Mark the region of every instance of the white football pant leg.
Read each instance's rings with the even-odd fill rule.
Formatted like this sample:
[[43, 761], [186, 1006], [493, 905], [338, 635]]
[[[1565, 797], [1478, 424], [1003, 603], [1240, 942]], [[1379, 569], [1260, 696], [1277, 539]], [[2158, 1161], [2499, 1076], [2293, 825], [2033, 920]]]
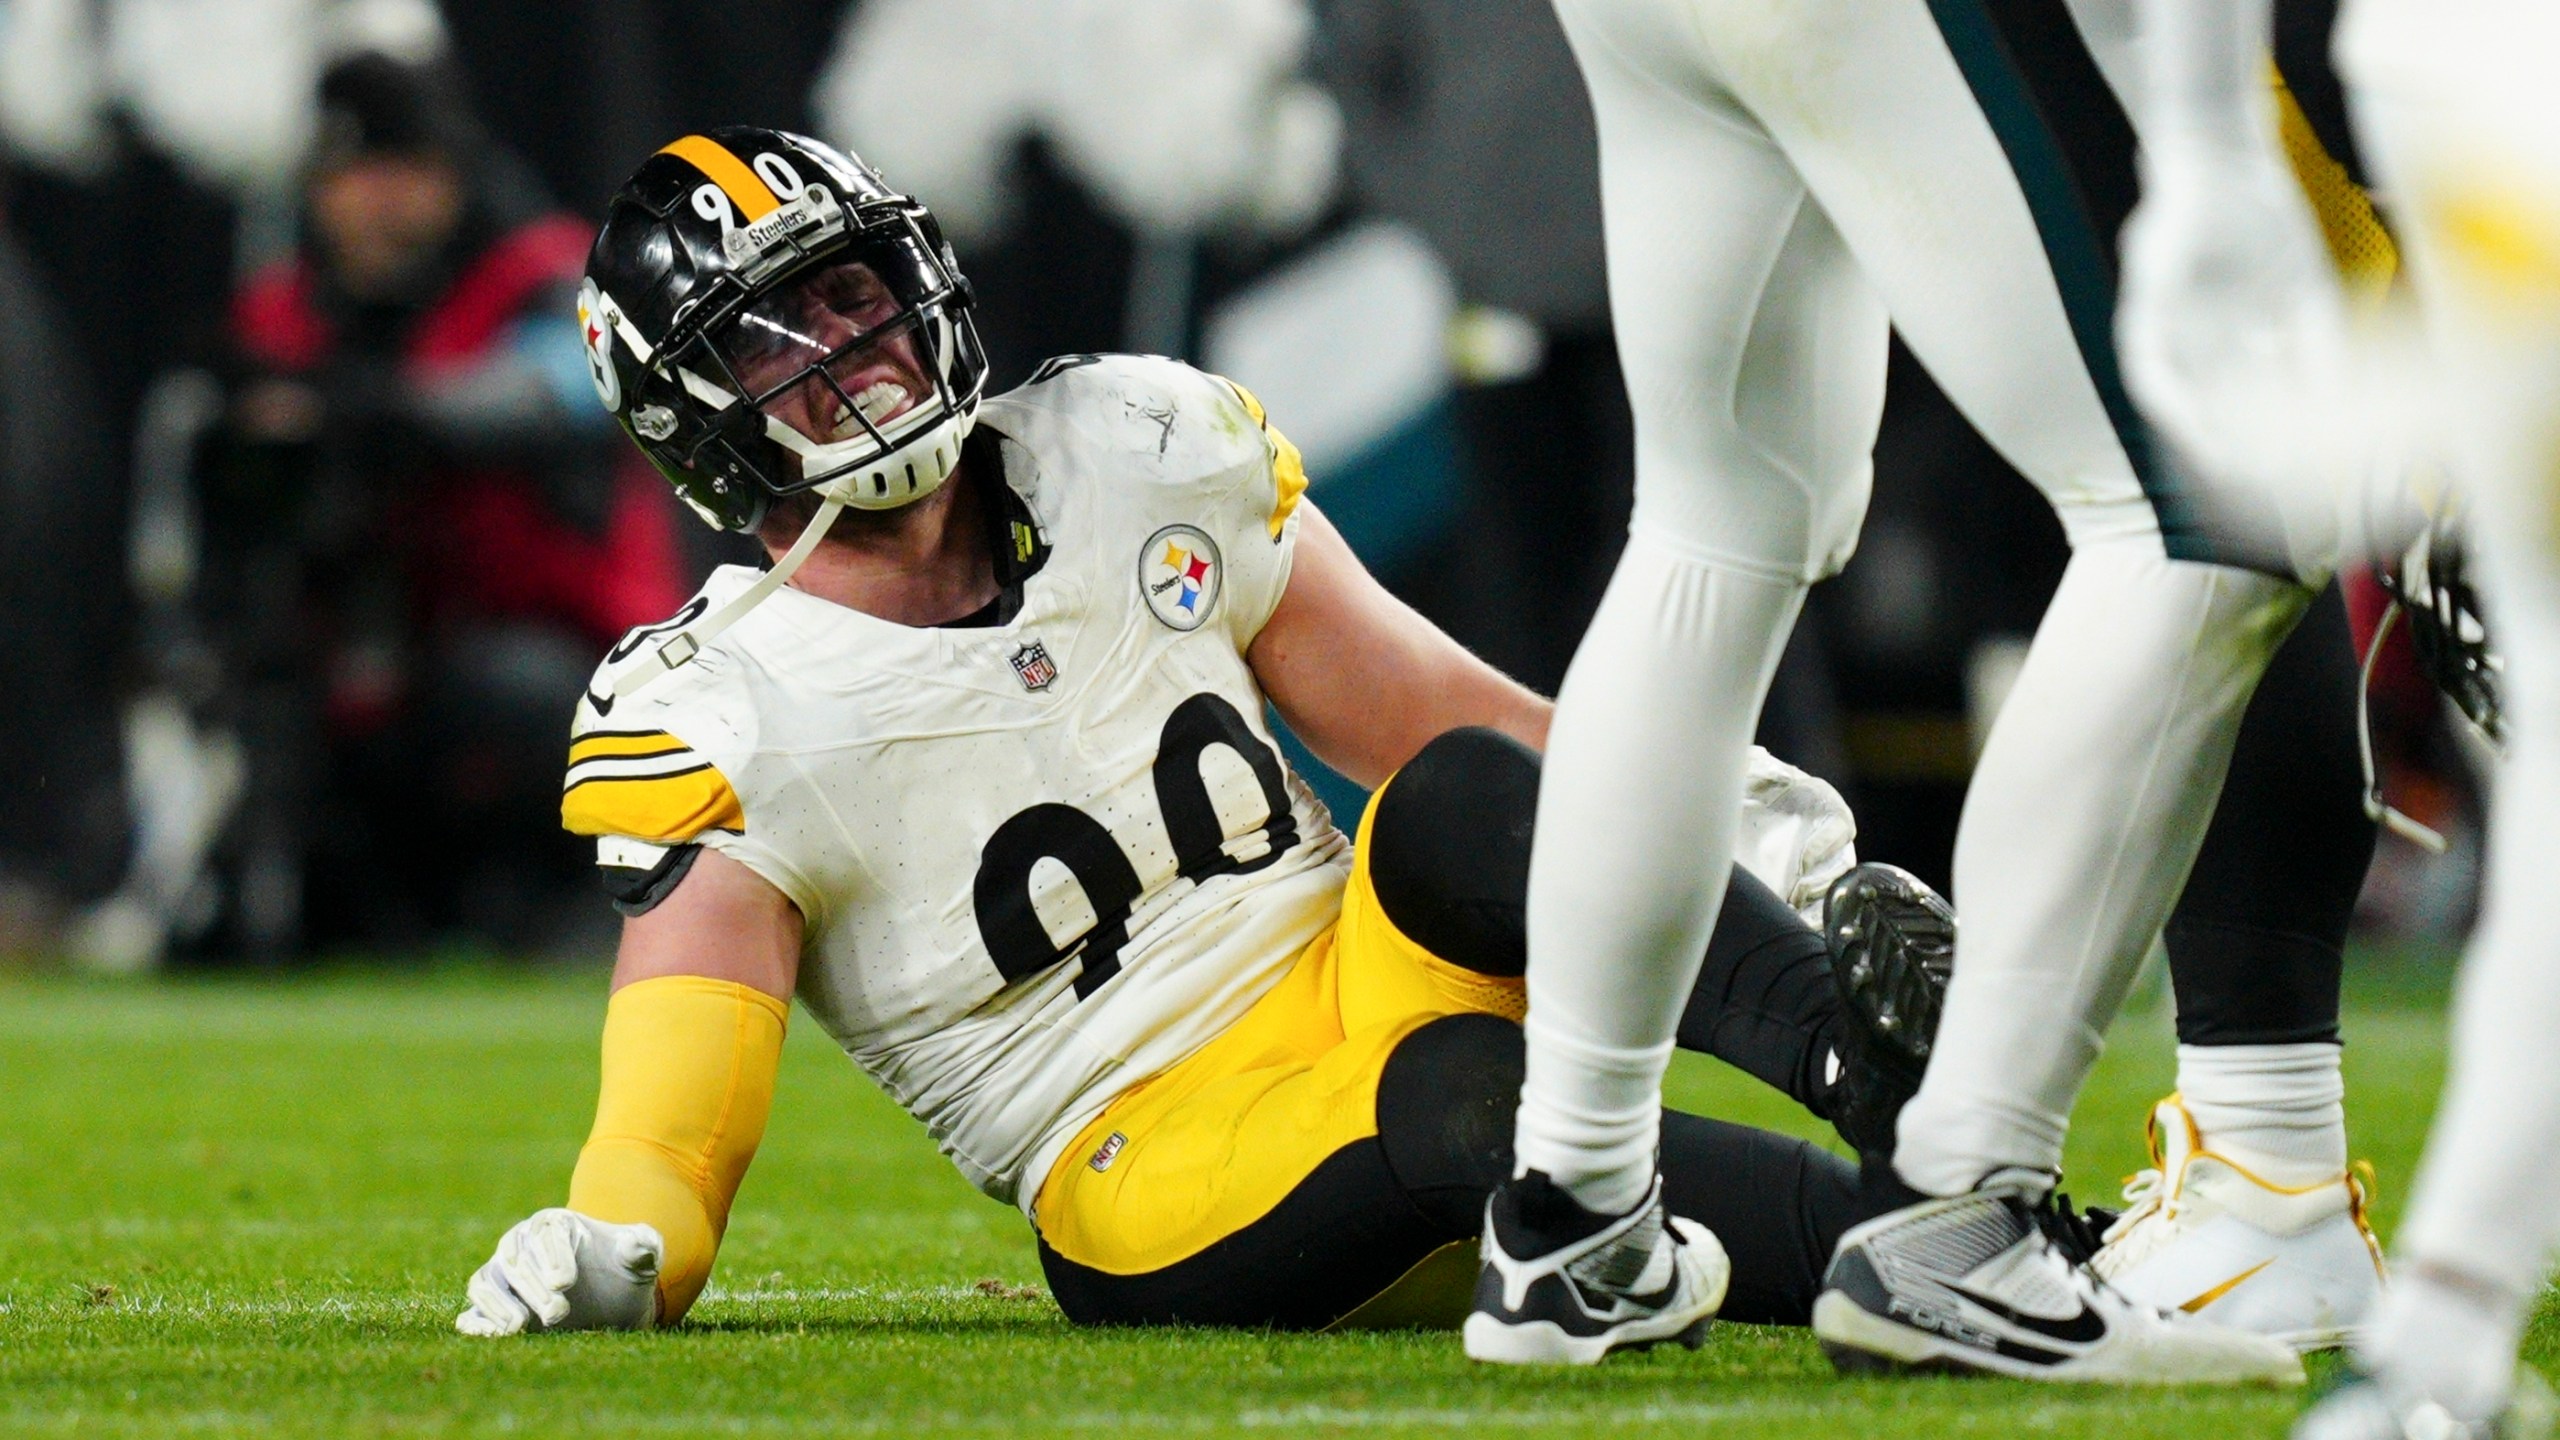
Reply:
[[1959, 411], [2054, 504], [2076, 552], [1974, 776], [1957, 845], [1954, 897], [1963, 916], [1955, 979], [1927, 1083], [1905, 1114], [1896, 1168], [1920, 1189], [1953, 1194], [1998, 1169], [2058, 1167], [2065, 1116], [2140, 960], [2177, 898], [2217, 796], [2243, 710], [2266, 663], [2310, 599], [2303, 586], [2247, 571], [2167, 560], [2154, 512], [2075, 337], [2052, 257], [2008, 156], [1927, 4], [1838, 1], [1775, 7], [1705, 0], [1700, 20], [1736, 94], [1779, 143], [1884, 299], [1896, 326]]
[[[1736, 765], [1794, 600], [1743, 601], [1750, 579], [1810, 581], [1838, 568], [1863, 511], [1883, 354], [1874, 304], [1838, 257], [1844, 246], [1949, 398], [2055, 504], [2078, 551], [1977, 779], [1958, 850], [1958, 899], [1967, 916], [1948, 1024], [1903, 1173], [1928, 1189], [1959, 1190], [1994, 1168], [2056, 1164], [2063, 1118], [2124, 988], [2191, 865], [2249, 690], [2306, 597], [2286, 581], [2165, 560], [2155, 517], [2079, 349], [2033, 214], [1994, 132], [1924, 1], [1560, 0], [1599, 120], [1615, 317], [1638, 427], [1637, 531], [1662, 541], [1647, 564], [1695, 566], [1689, 609], [1613, 590], [1562, 696], [1541, 812], [1529, 907], [1531, 1029], [1519, 1148], [1522, 1166], [1607, 1178], [1582, 1194], [1596, 1209], [1639, 1193], [1654, 1122], [1644, 1111], [1713, 915]], [[1702, 631], [1695, 654], [1672, 659], [1682, 628]]]
[[1529, 889], [1528, 1059], [1517, 1133], [1519, 1165], [1548, 1172], [1594, 1211], [1620, 1213], [1641, 1197], [1652, 1173], [1662, 1072], [1724, 890], [1749, 743], [1769, 680], [1807, 585], [1845, 560], [1863, 514], [1882, 393], [1886, 327], [1883, 311], [1773, 142], [1712, 80], [1689, 15], [1658, 0], [1565, 0], [1559, 8], [1592, 92], [1600, 139], [1613, 312], [1636, 424], [1637, 494], [1629, 548], [1563, 686], [1547, 755]]
[[2173, 906], [2202, 840], [2254, 684], [2310, 598], [2302, 587], [2234, 569], [2175, 561], [2128, 544], [2100, 544], [2077, 549], [1975, 771], [1958, 833], [1954, 885], [1963, 923], [1952, 982], [1927, 1078], [1899, 1121], [1896, 1168], [1907, 1183], [1930, 1193], [1956, 1193], [2001, 1169], [2059, 1170], [2068, 1112], [2146, 950]]

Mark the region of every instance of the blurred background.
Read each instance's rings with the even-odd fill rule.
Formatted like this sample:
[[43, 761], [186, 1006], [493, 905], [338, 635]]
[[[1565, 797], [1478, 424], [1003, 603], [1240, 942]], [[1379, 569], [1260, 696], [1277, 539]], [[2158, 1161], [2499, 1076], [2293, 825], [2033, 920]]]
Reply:
[[[0, 954], [112, 971], [466, 949], [545, 959], [604, 955], [614, 932], [584, 845], [557, 830], [558, 771], [578, 687], [616, 635], [670, 612], [710, 566], [755, 555], [685, 516], [594, 403], [569, 302], [594, 220], [623, 175], [667, 139], [716, 124], [778, 125], [855, 150], [940, 213], [976, 286], [999, 389], [1051, 354], [1123, 350], [1180, 356], [1248, 384], [1305, 453], [1316, 499], [1391, 587], [1487, 659], [1551, 694], [1616, 558], [1631, 497], [1631, 428], [1608, 328], [1592, 131], [1580, 81], [1545, 0], [0, 0], [0, 613], [11, 669], [0, 709]], [[1850, 796], [1865, 852], [1943, 883], [1966, 775], [2063, 561], [2052, 518], [1896, 349], [1866, 537], [1846, 573], [1817, 590], [1779, 675], [1762, 740]], [[2474, 778], [2434, 695], [2387, 646], [2372, 699], [2379, 767], [2396, 802], [2452, 839], [2440, 858], [2386, 835], [2365, 898], [2370, 933], [2447, 935], [2468, 923], [2480, 833]], [[2101, 86], [2049, 116], [2068, 144], [2119, 157], [2086, 199], [2103, 216], [2130, 203], [2129, 141]], [[2030, 69], [2060, 7], [1997, 0]], [[2366, 576], [2346, 578], [2367, 630], [2379, 608]], [[1359, 794], [1323, 776], [1338, 810]]]

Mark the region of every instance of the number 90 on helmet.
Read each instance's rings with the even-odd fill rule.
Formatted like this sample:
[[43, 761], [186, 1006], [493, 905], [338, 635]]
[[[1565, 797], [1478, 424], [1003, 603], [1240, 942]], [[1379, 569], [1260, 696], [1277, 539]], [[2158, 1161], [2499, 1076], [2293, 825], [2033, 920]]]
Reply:
[[737, 126], [684, 137], [648, 158], [617, 192], [588, 259], [577, 315], [599, 397], [684, 501], [714, 527], [752, 532], [779, 497], [805, 493], [864, 509], [892, 509], [931, 494], [953, 471], [983, 392], [987, 363], [970, 315], [972, 292], [930, 211], [854, 158], [801, 135]]

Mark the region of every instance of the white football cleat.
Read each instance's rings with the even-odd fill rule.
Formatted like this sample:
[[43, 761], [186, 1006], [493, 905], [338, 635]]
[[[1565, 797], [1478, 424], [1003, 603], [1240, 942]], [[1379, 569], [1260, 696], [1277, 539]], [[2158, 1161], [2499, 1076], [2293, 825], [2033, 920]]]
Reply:
[[1719, 1241], [1703, 1224], [1667, 1213], [1658, 1175], [1642, 1203], [1624, 1217], [1591, 1213], [1541, 1171], [1498, 1187], [1488, 1200], [1475, 1305], [1462, 1326], [1463, 1351], [1474, 1361], [1520, 1365], [1593, 1365], [1617, 1351], [1648, 1349], [1667, 1342], [1697, 1349], [1727, 1293], [1731, 1265]]
[[1841, 1238], [1812, 1313], [1812, 1329], [1835, 1365], [1845, 1375], [1950, 1370], [2059, 1382], [2126, 1384], [2302, 1384], [2304, 1371], [2295, 1353], [2277, 1341], [2133, 1302], [2073, 1262], [2078, 1242], [2063, 1243], [2072, 1228], [2060, 1211], [2018, 1189], [1995, 1187], [1947, 1198], [1925, 1198], [1856, 1226]]
[[2210, 1148], [2177, 1095], [2158, 1103], [2150, 1119], [2150, 1148], [2157, 1168], [2139, 1173], [2125, 1188], [2129, 1208], [2106, 1231], [2090, 1268], [2134, 1300], [2275, 1338], [2305, 1352], [2344, 1346], [2379, 1297], [2384, 1280], [2383, 1253], [2366, 1217], [2364, 1180], [2353, 1170], [2307, 1188], [2273, 1186]]

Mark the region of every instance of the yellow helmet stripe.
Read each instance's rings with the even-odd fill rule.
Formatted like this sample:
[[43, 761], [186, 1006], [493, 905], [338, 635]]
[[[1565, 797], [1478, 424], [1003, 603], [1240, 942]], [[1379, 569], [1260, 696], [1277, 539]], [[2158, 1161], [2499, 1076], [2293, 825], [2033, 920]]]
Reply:
[[725, 193], [746, 222], [753, 223], [779, 208], [782, 202], [755, 171], [720, 143], [700, 135], [688, 135], [666, 146], [658, 153], [674, 155], [696, 167]]

